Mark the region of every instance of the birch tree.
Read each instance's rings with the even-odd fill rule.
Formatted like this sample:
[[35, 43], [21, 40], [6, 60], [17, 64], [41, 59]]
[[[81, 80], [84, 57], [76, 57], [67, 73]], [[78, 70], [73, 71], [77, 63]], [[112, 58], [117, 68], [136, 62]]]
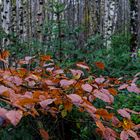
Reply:
[[105, 8], [104, 12], [105, 10], [104, 17], [104, 37], [106, 41], [105, 46], [107, 46], [107, 48], [110, 48], [111, 46], [111, 38], [110, 38], [113, 33], [114, 33], [115, 29], [115, 27], [117, 19], [117, 9], [118, 11], [117, 6], [118, 8], [117, 3], [117, 1], [115, 0], [105, 0]]
[[[4, 31], [7, 35], [10, 33], [10, 23], [11, 19], [10, 21], [11, 17], [11, 1], [9, 0], [3, 0], [2, 5], [1, 17], [2, 27]], [[9, 40], [6, 38], [4, 38], [2, 42], [2, 45], [3, 47], [8, 45], [9, 44]]]

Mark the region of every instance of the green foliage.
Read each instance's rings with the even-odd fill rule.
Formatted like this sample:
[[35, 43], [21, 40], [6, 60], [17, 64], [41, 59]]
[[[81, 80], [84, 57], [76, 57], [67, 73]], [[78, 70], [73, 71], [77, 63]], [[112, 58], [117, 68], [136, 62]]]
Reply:
[[[30, 40], [29, 42], [25, 42], [19, 39], [15, 34], [11, 34], [7, 36], [1, 29], [0, 34], [0, 40], [3, 38], [8, 38], [12, 42], [4, 48], [10, 50], [11, 56], [9, 59], [11, 59], [11, 62], [16, 61], [26, 56], [38, 56], [44, 54], [50, 54], [58, 65], [69, 68], [76, 62], [83, 61], [89, 64], [92, 68], [92, 72], [98, 75], [106, 75], [114, 77], [126, 76], [131, 76], [138, 72], [140, 68], [140, 52], [138, 52], [138, 58], [132, 60], [130, 56], [130, 35], [126, 35], [122, 33], [112, 35], [111, 40], [112, 44], [110, 49], [106, 49], [106, 46], [104, 46], [104, 41], [100, 34], [93, 35], [89, 37], [86, 41], [82, 39], [82, 45], [79, 41], [80, 36], [84, 31], [82, 26], [76, 27], [73, 29], [68, 26], [68, 22], [60, 18], [65, 10], [65, 5], [54, 1], [50, 1], [50, 4], [47, 8], [55, 13], [56, 19], [47, 21], [44, 26], [45, 30], [43, 31], [47, 41], [42, 43], [35, 39]], [[47, 117], [42, 115], [42, 119], [45, 124], [45, 129], [49, 129], [49, 134], [55, 138], [53, 139], [63, 139], [63, 135], [69, 130], [73, 140], [79, 140], [77, 139], [85, 140], [89, 140], [94, 138], [99, 139], [95, 133], [95, 125], [91, 120], [86, 113], [81, 114], [74, 108], [71, 113], [64, 118], [58, 117], [57, 121], [52, 120], [50, 116]], [[38, 133], [36, 133], [36, 126], [33, 118], [27, 117], [28, 118], [23, 118], [22, 122], [17, 127], [9, 126], [5, 128], [0, 128], [0, 140], [17, 140], [19, 139], [24, 140], [32, 140], [36, 139], [39, 140], [41, 139]], [[120, 93], [119, 93], [117, 97], [115, 98], [114, 107], [116, 111], [121, 108], [129, 108], [135, 111], [140, 111], [140, 105], [139, 103], [140, 97], [136, 94], [125, 91]], [[96, 61], [105, 63], [105, 70], [101, 70], [97, 68], [94, 64]], [[102, 100], [96, 99], [95, 107], [100, 108], [104, 108], [105, 104]], [[132, 121], [138, 125], [140, 122], [140, 118], [136, 115], [132, 114]], [[0, 106], [6, 106], [6, 104], [0, 103]], [[61, 132], [59, 131], [63, 129], [67, 129]], [[66, 128], [71, 125], [72, 127]], [[64, 111], [64, 115], [66, 115]]]
[[[134, 93], [130, 93], [127, 91], [125, 91], [120, 93], [118, 94], [120, 95], [116, 96], [115, 101], [113, 107], [114, 105], [115, 110], [117, 110], [121, 108], [128, 108], [132, 110], [137, 111], [139, 112], [140, 108], [140, 101], [139, 103], [140, 99], [140, 96], [138, 94]], [[132, 117], [132, 121], [137, 124], [138, 124], [140, 123], [140, 119], [138, 115], [133, 114]]]

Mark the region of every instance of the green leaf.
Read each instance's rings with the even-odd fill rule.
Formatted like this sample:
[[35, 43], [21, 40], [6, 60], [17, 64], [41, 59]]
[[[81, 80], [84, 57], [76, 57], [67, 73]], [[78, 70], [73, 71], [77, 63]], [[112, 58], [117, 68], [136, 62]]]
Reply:
[[67, 111], [66, 110], [62, 110], [61, 113], [62, 118], [66, 117], [67, 115]]

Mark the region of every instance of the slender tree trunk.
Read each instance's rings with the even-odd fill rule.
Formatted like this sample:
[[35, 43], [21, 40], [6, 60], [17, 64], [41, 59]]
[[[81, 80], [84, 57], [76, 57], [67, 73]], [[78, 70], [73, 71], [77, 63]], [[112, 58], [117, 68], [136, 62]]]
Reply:
[[106, 0], [105, 3], [105, 9], [104, 24], [104, 37], [106, 41], [106, 44], [105, 44], [108, 49], [111, 47], [111, 38], [110, 38], [113, 33], [114, 33], [117, 19], [117, 13], [116, 15], [117, 11], [117, 7], [116, 9], [117, 5], [117, 1], [113, 0]]
[[130, 50], [132, 54], [131, 57], [136, 57], [138, 45], [138, 1], [136, 0], [131, 0], [130, 3], [130, 11], [131, 9], [130, 14], [131, 14], [130, 18], [131, 16], [130, 22], [131, 36], [131, 41], [130, 44], [131, 42]]
[[[11, 10], [11, 1], [3, 0], [2, 7], [1, 20], [2, 18], [2, 27], [6, 34], [8, 35], [10, 33], [10, 29], [11, 23], [10, 24]], [[9, 40], [6, 38], [4, 38], [2, 42], [2, 46], [4, 47], [8, 45], [9, 45]]]

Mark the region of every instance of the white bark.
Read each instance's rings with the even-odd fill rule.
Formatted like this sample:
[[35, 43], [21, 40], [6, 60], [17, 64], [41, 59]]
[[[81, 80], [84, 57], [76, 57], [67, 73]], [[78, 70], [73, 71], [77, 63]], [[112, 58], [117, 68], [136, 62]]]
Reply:
[[104, 24], [104, 37], [106, 41], [106, 44], [105, 44], [108, 49], [111, 47], [111, 42], [110, 38], [112, 34], [113, 34], [115, 30], [115, 26], [117, 21], [117, 10], [119, 10], [115, 7], [117, 7], [117, 1], [113, 0], [115, 1], [111, 0], [105, 0], [105, 9]]
[[[11, 7], [11, 1], [3, 0], [2, 7], [3, 11], [2, 9], [1, 17], [2, 21], [1, 20], [2, 24], [1, 22], [2, 26], [3, 29], [7, 35], [10, 33], [10, 26], [11, 12], [10, 13]], [[9, 40], [7, 38], [3, 38], [2, 43], [3, 48], [9, 44]]]

